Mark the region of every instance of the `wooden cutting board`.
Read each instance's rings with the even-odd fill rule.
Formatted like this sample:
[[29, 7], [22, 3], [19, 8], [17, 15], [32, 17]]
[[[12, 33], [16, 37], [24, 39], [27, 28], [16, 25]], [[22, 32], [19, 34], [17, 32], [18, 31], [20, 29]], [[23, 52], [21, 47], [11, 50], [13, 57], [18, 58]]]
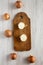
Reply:
[[[20, 12], [16, 14], [13, 20], [13, 35], [14, 45], [14, 49], [17, 51], [27, 51], [31, 49], [31, 27], [30, 22], [31, 24], [30, 19], [27, 15], [27, 14], [23, 12]], [[22, 30], [18, 28], [18, 24], [22, 21], [25, 25], [28, 25], [23, 29]], [[26, 34], [27, 36], [27, 40], [24, 42], [20, 40], [20, 36], [23, 34]]]

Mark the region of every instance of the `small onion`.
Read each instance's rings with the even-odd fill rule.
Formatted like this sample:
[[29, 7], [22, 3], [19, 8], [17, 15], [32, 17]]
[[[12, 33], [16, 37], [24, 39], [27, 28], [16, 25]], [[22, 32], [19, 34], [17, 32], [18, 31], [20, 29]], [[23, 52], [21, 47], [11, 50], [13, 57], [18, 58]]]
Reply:
[[5, 33], [4, 33], [6, 37], [11, 37], [12, 35], [12, 31], [10, 30], [5, 30]]
[[34, 63], [36, 60], [36, 58], [35, 57], [30, 55], [28, 58], [28, 60], [30, 63]]
[[21, 8], [22, 6], [22, 2], [18, 0], [18, 2], [17, 0], [15, 4], [16, 8]]
[[17, 58], [17, 54], [15, 53], [11, 53], [10, 55], [10, 59], [15, 60]]
[[5, 20], [9, 20], [10, 19], [10, 15], [7, 13], [6, 12], [3, 16], [4, 21]]

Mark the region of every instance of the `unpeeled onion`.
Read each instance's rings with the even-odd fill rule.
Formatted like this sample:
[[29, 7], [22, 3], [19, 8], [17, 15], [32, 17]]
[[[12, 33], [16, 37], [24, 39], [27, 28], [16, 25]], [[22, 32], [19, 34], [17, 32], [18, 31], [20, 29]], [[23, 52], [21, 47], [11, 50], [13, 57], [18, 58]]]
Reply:
[[12, 31], [10, 30], [5, 30], [4, 34], [5, 34], [6, 37], [11, 37], [12, 35]]
[[15, 3], [16, 8], [21, 8], [22, 6], [22, 2], [19, 0], [17, 0]]
[[11, 53], [10, 55], [10, 59], [15, 60], [17, 58], [17, 54], [15, 53]]
[[3, 19], [5, 20], [9, 20], [10, 18], [10, 17], [9, 13], [5, 13], [4, 15], [3, 13]]
[[28, 60], [30, 63], [34, 63], [36, 60], [36, 58], [35, 57], [30, 55], [28, 58]]

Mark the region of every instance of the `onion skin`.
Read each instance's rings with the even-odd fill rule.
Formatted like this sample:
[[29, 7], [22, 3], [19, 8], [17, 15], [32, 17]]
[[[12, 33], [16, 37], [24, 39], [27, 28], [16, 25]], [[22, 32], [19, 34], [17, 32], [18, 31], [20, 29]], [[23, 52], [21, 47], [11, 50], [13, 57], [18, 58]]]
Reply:
[[18, 8], [21, 8], [22, 6], [22, 2], [20, 1], [16, 1], [15, 5], [17, 9]]
[[10, 19], [10, 15], [7, 13], [6, 12], [3, 16], [4, 21], [5, 20], [9, 20]]
[[6, 37], [11, 37], [12, 35], [12, 31], [10, 30], [5, 30], [5, 33], [4, 33]]
[[28, 60], [30, 63], [34, 63], [36, 60], [36, 58], [35, 57], [30, 55], [28, 58]]
[[10, 55], [10, 59], [15, 60], [17, 58], [17, 54], [15, 53], [11, 53]]

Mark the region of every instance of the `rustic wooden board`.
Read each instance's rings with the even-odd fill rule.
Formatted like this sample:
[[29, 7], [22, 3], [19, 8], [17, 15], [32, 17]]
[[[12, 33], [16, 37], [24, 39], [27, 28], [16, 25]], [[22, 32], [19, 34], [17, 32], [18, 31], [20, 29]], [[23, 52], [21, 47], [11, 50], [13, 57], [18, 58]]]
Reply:
[[[31, 49], [31, 28], [29, 27], [31, 27], [30, 23], [30, 19], [27, 15], [26, 13], [22, 12], [19, 13], [15, 15], [17, 16], [15, 16], [13, 22], [14, 22], [13, 25], [14, 23], [13, 27], [14, 25], [13, 29], [14, 33], [13, 32], [14, 42], [14, 49], [17, 51], [26, 51]], [[28, 39], [24, 42], [23, 43], [20, 39], [20, 35], [23, 35], [21, 34], [26, 34], [27, 38]], [[18, 28], [18, 24], [21, 22], [22, 22], [26, 25], [28, 25], [23, 29], [22, 30]]]

